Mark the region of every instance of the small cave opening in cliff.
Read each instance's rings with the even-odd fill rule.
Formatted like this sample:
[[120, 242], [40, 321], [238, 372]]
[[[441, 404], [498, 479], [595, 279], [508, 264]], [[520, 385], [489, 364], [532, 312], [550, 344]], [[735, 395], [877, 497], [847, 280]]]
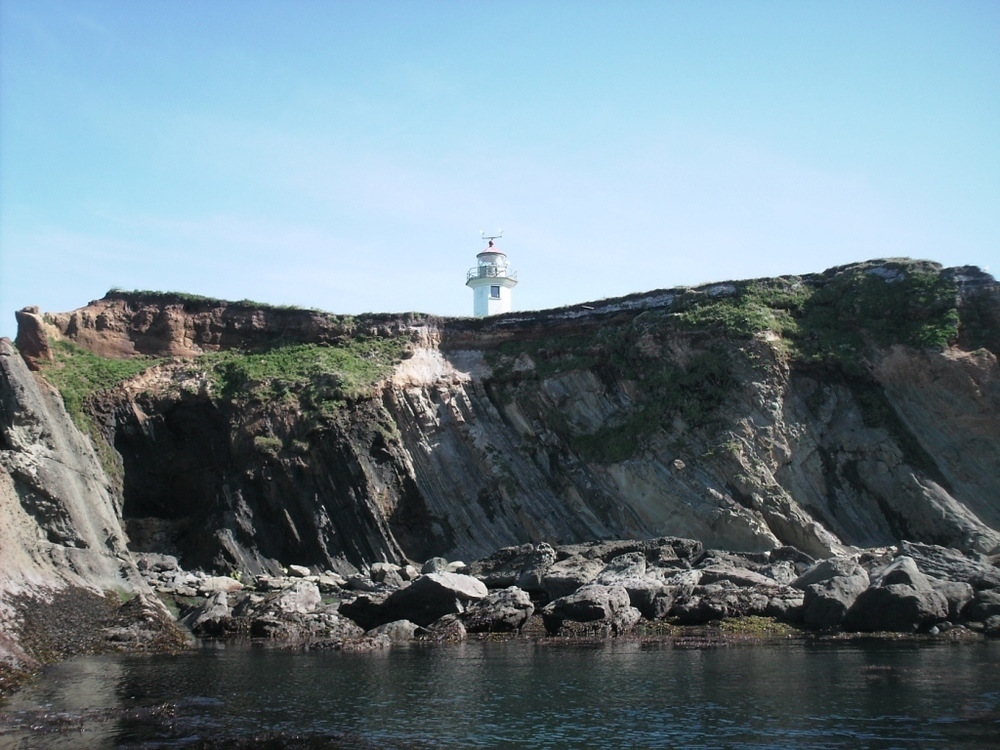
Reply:
[[206, 527], [206, 522], [216, 510], [226, 467], [230, 464], [229, 431], [227, 421], [210, 402], [197, 400], [179, 402], [168, 407], [149, 411], [154, 415], [140, 419], [132, 410], [119, 422], [115, 437], [115, 446], [123, 460], [123, 518], [133, 551], [177, 554], [182, 556], [194, 546], [194, 540]]

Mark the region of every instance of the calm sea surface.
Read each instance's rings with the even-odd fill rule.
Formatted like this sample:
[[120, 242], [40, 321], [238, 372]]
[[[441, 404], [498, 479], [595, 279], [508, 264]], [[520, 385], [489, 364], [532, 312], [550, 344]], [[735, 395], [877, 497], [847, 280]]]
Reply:
[[401, 748], [1000, 748], [1000, 642], [964, 644], [871, 641], [848, 643], [783, 643], [691, 649], [665, 644], [621, 642], [593, 645], [524, 642], [405, 648], [375, 653], [300, 653], [248, 647], [208, 648], [175, 656], [125, 656], [81, 658], [59, 665], [0, 707], [0, 748], [184, 748], [206, 739], [235, 741], [254, 735], [346, 737], [344, 747]]

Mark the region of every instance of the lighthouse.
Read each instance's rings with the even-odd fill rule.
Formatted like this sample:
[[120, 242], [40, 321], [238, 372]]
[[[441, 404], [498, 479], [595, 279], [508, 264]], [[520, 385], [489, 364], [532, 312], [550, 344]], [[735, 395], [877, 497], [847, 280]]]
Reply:
[[483, 233], [482, 238], [488, 242], [487, 247], [477, 255], [477, 265], [468, 271], [466, 285], [473, 289], [474, 297], [474, 316], [481, 317], [509, 312], [511, 308], [511, 290], [517, 283], [517, 274], [509, 268], [506, 255], [493, 242], [503, 234], [488, 236]]

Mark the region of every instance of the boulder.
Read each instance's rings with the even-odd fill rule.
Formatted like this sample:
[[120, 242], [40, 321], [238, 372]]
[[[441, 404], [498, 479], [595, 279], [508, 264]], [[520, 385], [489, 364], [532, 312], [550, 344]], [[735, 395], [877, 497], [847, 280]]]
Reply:
[[418, 634], [420, 638], [440, 642], [456, 643], [466, 640], [467, 631], [457, 614], [450, 614], [442, 617], [429, 624], [424, 631]]
[[783, 546], [772, 549], [768, 554], [769, 563], [786, 562], [792, 563], [797, 569], [806, 570], [815, 563], [815, 559], [806, 553], [792, 546]]
[[399, 619], [408, 619], [424, 627], [443, 616], [462, 612], [468, 603], [484, 598], [489, 593], [484, 583], [473, 577], [455, 573], [442, 572], [422, 575], [408, 586], [390, 594], [378, 609], [377, 624]]
[[132, 555], [136, 562], [137, 568], [144, 573], [149, 572], [160, 573], [170, 571], [176, 571], [180, 570], [179, 562], [176, 556], [156, 553], [133, 553]]
[[971, 585], [963, 582], [945, 581], [928, 576], [927, 580], [934, 589], [944, 597], [948, 605], [948, 620], [954, 622], [958, 621], [965, 606], [973, 599], [975, 591]]
[[962, 617], [967, 620], [977, 622], [984, 622], [989, 618], [1000, 614], [1000, 588], [977, 591], [973, 598], [962, 610]]
[[370, 577], [374, 580], [378, 581], [383, 574], [391, 571], [398, 572], [401, 566], [382, 561], [373, 563], [370, 567]]
[[727, 563], [718, 563], [701, 568], [701, 584], [706, 585], [727, 580], [740, 587], [749, 587], [757, 585], [772, 585], [776, 583], [773, 579], [748, 569], [734, 566]]
[[802, 621], [803, 612], [804, 592], [787, 585], [777, 585], [779, 586], [761, 587], [768, 596], [768, 603], [763, 615], [794, 624]]
[[625, 578], [641, 578], [646, 575], [647, 561], [644, 552], [631, 552], [612, 559], [599, 573], [595, 582], [605, 585], [612, 585]]
[[789, 585], [802, 590], [813, 584], [821, 583], [836, 577], [845, 577], [864, 576], [866, 587], [868, 584], [868, 574], [858, 563], [849, 558], [838, 557], [825, 559], [815, 563], [805, 570], [799, 577], [792, 581]]
[[276, 612], [262, 608], [252, 618], [249, 625], [250, 635], [255, 638], [264, 638], [272, 640], [295, 641], [312, 644], [318, 642], [322, 643], [341, 642], [361, 637], [364, 631], [353, 622], [329, 610], [322, 610], [307, 614], [284, 612]]
[[303, 578], [311, 576], [312, 572], [309, 567], [293, 564], [287, 566], [288, 575], [292, 577]]
[[778, 584], [787, 585], [791, 584], [806, 568], [804, 566], [801, 571], [795, 564], [790, 561], [778, 561], [769, 564], [761, 568], [758, 573], [777, 582]]
[[744, 617], [754, 615], [765, 615], [770, 599], [767, 593], [751, 588], [740, 588], [727, 579], [714, 584], [696, 587], [689, 596], [675, 603], [671, 614], [679, 619], [682, 624], [696, 625], [729, 617]]
[[967, 583], [977, 590], [989, 589], [1000, 587], [1000, 569], [976, 553], [965, 554], [959, 550], [933, 545], [904, 541], [900, 547], [901, 554], [911, 557], [921, 571], [927, 575], [940, 579]]
[[1000, 615], [992, 615], [985, 620], [983, 630], [984, 634], [990, 637], [1000, 637]]
[[648, 619], [655, 619], [656, 611], [655, 601], [665, 589], [664, 583], [658, 579], [640, 578], [623, 578], [616, 581], [613, 585], [622, 586], [628, 593], [631, 605], [637, 609]]
[[[662, 537], [651, 541], [651, 545], [647, 549], [647, 556], [651, 562], [655, 561], [654, 555], [665, 561], [673, 557], [691, 566], [695, 565], [704, 555], [704, 548], [702, 543], [697, 540], [675, 537]], [[668, 547], [672, 554], [667, 552]]]
[[717, 549], [710, 549], [705, 551], [697, 566], [701, 568], [717, 565], [727, 565], [737, 568], [743, 568], [755, 571], [770, 563], [770, 557], [768, 552], [733, 552]]
[[542, 582], [546, 572], [556, 561], [556, 552], [549, 544], [541, 543], [534, 548], [524, 561], [523, 566], [518, 576], [516, 585], [530, 594], [541, 594], [545, 592]]
[[[488, 557], [473, 562], [469, 567], [468, 574], [478, 578], [484, 582], [488, 588], [505, 588], [516, 585], [523, 571], [528, 567], [535, 549], [531, 543], [519, 546], [506, 547], [497, 551]], [[551, 563], [555, 561], [555, 555], [553, 550]]]
[[227, 576], [207, 577], [198, 583], [197, 588], [198, 593], [202, 595], [213, 594], [219, 592], [232, 593], [243, 589], [244, 587], [241, 582]]
[[385, 589], [367, 575], [357, 574], [349, 578], [346, 585], [349, 590], [363, 592], [377, 592]]
[[[801, 589], [803, 580], [820, 577], [818, 582], [807, 584], [804, 588], [802, 607], [802, 620], [805, 625], [818, 629], [827, 629], [837, 627], [860, 594], [867, 589], [870, 582], [866, 571], [855, 563], [844, 566], [828, 566], [822, 570], [811, 569], [790, 585], [794, 588]], [[850, 571], [849, 575], [832, 575], [821, 577], [838, 570]], [[820, 565], [831, 561], [823, 561]]]
[[492, 591], [484, 598], [471, 604], [461, 618], [468, 632], [474, 633], [487, 632], [519, 632], [534, 612], [534, 607], [528, 593], [516, 587], [512, 586], [507, 588]]
[[449, 563], [445, 558], [439, 557], [433, 557], [424, 562], [420, 572], [424, 574], [448, 572]]
[[948, 603], [944, 596], [935, 589], [910, 557], [901, 555], [880, 573], [869, 588], [861, 593], [847, 612], [842, 624], [845, 629], [864, 632], [883, 631], [909, 632], [947, 620], [949, 613]]
[[623, 587], [597, 584], [586, 584], [573, 593], [550, 602], [542, 611], [543, 619], [546, 629], [551, 634], [557, 633], [565, 620], [580, 622], [602, 621], [612, 633], [619, 634], [636, 623], [641, 615], [635, 608], [631, 607], [628, 594]]
[[542, 589], [548, 596], [552, 600], [568, 596], [584, 585], [594, 582], [598, 575], [605, 567], [601, 560], [575, 555], [550, 566], [542, 575]]
[[187, 628], [195, 635], [202, 637], [220, 637], [233, 629], [232, 612], [230, 608], [226, 591], [217, 591], [204, 602], [186, 614], [180, 619], [180, 623]]
[[394, 590], [404, 587], [408, 582], [404, 580], [400, 574], [399, 569], [394, 568], [385, 568], [377, 572], [373, 570], [372, 575], [373, 580], [379, 585], [385, 589]]
[[672, 616], [673, 606], [679, 601], [685, 600], [691, 593], [691, 589], [684, 590], [682, 587], [672, 586], [664, 586], [656, 595], [652, 603], [652, 616], [646, 616], [650, 619], [655, 620], [662, 620]]
[[313, 611], [320, 606], [322, 600], [317, 582], [298, 580], [291, 586], [280, 591], [270, 604], [280, 612], [305, 614]]
[[389, 594], [382, 592], [366, 592], [358, 595], [352, 600], [342, 601], [338, 610], [343, 616], [348, 618], [364, 630], [368, 630], [377, 626], [399, 618], [384, 618], [382, 614], [382, 607]]
[[418, 632], [422, 630], [419, 626], [408, 620], [398, 620], [378, 626], [366, 632], [364, 637], [375, 637], [384, 636], [388, 639], [390, 643], [406, 643], [415, 639]]
[[334, 574], [325, 573], [318, 577], [317, 584], [321, 593], [335, 593], [340, 592], [341, 588], [345, 586], [347, 582], [343, 577]]
[[276, 591], [290, 587], [293, 583], [292, 579], [281, 576], [276, 576], [262, 575], [257, 577], [256, 582], [256, 588], [260, 591]]
[[421, 573], [412, 565], [408, 564], [403, 566], [402, 566], [398, 572], [402, 580], [407, 582], [415, 580]]

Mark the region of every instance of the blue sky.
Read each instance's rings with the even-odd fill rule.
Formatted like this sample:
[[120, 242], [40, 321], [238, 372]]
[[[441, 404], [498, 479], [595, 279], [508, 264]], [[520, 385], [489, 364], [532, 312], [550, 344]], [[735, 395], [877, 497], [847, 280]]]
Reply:
[[1000, 269], [1000, 2], [970, 0], [882, 2], [409, 2], [0, 0], [0, 336], [15, 334], [13, 311], [30, 304], [51, 312], [75, 309], [114, 287], [179, 291], [347, 312], [415, 310], [445, 315], [471, 315], [472, 294], [463, 281], [482, 246], [479, 230], [505, 229], [500, 245], [519, 274], [514, 309], [537, 309], [677, 285], [811, 271], [874, 257], [907, 256]]

